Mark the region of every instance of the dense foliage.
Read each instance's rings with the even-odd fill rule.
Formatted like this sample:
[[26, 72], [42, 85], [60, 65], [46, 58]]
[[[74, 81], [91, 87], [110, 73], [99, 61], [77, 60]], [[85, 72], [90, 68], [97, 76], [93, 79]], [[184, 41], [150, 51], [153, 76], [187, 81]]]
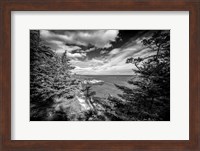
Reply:
[[[31, 54], [30, 61], [30, 84], [31, 116], [31, 120], [40, 120], [49, 118], [54, 119], [54, 114], [57, 114], [52, 106], [55, 100], [62, 97], [66, 99], [70, 99], [75, 97], [75, 93], [78, 88], [77, 80], [72, 77], [70, 71], [74, 68], [70, 65], [69, 60], [66, 56], [66, 52], [59, 56], [53, 52], [50, 48], [46, 46], [40, 38], [40, 33], [36, 30], [31, 30], [30, 35], [30, 46], [31, 50], [30, 56]], [[62, 112], [58, 110], [59, 114]], [[61, 117], [63, 118], [63, 114]]]
[[170, 120], [170, 36], [168, 31], [163, 32], [159, 31], [153, 34], [152, 37], [148, 38], [142, 40], [143, 46], [147, 48], [151, 55], [142, 57], [134, 58], [132, 57], [128, 58], [126, 63], [132, 63], [137, 68], [133, 69], [135, 75], [128, 83], [133, 87], [128, 87], [117, 85], [115, 86], [124, 92], [121, 96], [120, 94], [121, 100], [116, 98], [109, 98], [109, 101], [113, 102], [114, 106], [116, 112], [115, 113], [117, 117], [124, 117], [125, 119], [132, 120]]
[[[141, 42], [149, 55], [144, 55], [136, 58], [132, 57], [128, 58], [126, 62], [133, 64], [133, 77], [128, 82], [130, 86], [128, 87], [116, 84], [115, 86], [123, 92], [118, 98], [111, 96], [104, 98], [95, 97], [95, 92], [92, 92], [91, 85], [82, 83], [73, 76], [70, 72], [75, 68], [71, 66], [66, 50], [63, 54], [59, 55], [55, 53], [48, 47], [44, 43], [40, 38], [40, 33], [36, 30], [31, 30], [30, 35], [30, 83], [30, 101], [31, 120], [98, 120], [136, 120], [143, 121], [145, 120], [166, 121], [170, 120], [170, 38], [169, 31], [158, 31], [151, 35], [151, 37], [143, 39]], [[85, 100], [86, 104], [81, 104], [80, 99]], [[87, 104], [89, 109], [87, 109]]]

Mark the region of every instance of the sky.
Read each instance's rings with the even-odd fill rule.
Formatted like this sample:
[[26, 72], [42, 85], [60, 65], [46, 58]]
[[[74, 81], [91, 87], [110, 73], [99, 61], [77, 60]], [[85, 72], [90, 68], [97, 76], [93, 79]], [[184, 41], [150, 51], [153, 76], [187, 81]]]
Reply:
[[76, 68], [72, 72], [77, 74], [86, 75], [133, 75], [133, 69], [135, 68], [133, 64], [126, 64], [126, 59], [130, 57], [140, 57], [147, 56], [149, 52], [148, 53], [148, 48], [144, 47], [141, 42], [144, 38], [148, 38], [156, 31], [150, 30], [40, 30], [40, 36], [45, 45], [49, 46], [56, 54], [61, 54], [67, 51], [67, 55], [71, 60], [71, 64]]

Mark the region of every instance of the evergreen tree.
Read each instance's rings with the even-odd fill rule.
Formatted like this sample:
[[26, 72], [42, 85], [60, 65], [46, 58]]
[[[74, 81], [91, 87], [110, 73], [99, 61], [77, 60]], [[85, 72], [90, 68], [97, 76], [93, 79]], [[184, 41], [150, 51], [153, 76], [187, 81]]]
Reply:
[[[78, 88], [78, 82], [72, 77], [71, 72], [73, 68], [70, 63], [70, 59], [66, 57], [67, 53], [66, 51], [60, 56], [53, 52], [50, 48], [46, 46], [40, 38], [40, 34], [39, 31], [31, 30], [30, 35], [30, 46], [31, 50], [30, 55], [30, 90], [31, 112], [31, 119], [36, 120], [42, 120], [48, 117], [49, 113], [54, 112], [52, 106], [55, 98], [63, 97], [68, 99], [74, 97], [75, 93]], [[61, 113], [65, 116], [66, 118], [65, 113]]]
[[165, 32], [158, 31], [153, 34], [150, 38], [143, 39], [142, 43], [148, 50], [151, 55], [144, 57], [133, 58], [133, 57], [128, 58], [126, 63], [131, 63], [135, 65], [136, 69], [133, 70], [135, 74], [132, 79], [128, 83], [133, 87], [129, 87], [117, 85], [115, 86], [119, 89], [122, 90], [123, 94], [119, 95], [122, 99], [120, 100], [116, 98], [110, 97], [108, 100], [114, 104], [115, 109], [115, 113], [117, 117], [124, 117], [129, 120], [170, 120], [170, 38], [169, 31], [163, 31]]

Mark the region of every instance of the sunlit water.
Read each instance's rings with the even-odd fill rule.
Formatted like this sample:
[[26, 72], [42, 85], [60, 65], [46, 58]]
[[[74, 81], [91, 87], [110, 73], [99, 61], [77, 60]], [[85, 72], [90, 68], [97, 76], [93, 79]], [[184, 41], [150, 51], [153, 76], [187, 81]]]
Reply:
[[108, 97], [106, 96], [111, 95], [116, 97], [118, 93], [119, 94], [122, 94], [122, 91], [117, 88], [114, 84], [116, 84], [130, 87], [130, 85], [126, 82], [132, 78], [132, 76], [130, 75], [79, 75], [78, 78], [83, 79], [93, 79], [100, 80], [104, 81], [104, 84], [102, 85], [96, 85], [92, 86], [92, 90], [96, 92], [96, 97]]

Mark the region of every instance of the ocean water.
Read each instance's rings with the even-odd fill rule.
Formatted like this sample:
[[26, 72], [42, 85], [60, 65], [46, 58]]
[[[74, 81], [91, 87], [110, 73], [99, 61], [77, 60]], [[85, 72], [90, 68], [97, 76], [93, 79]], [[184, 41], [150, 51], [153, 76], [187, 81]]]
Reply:
[[126, 82], [132, 78], [132, 75], [78, 75], [78, 78], [81, 79], [93, 79], [105, 81], [103, 85], [94, 85], [92, 86], [92, 90], [96, 92], [96, 95], [94, 96], [104, 98], [108, 97], [108, 95], [111, 95], [116, 97], [119, 95], [117, 94], [122, 94], [122, 91], [117, 88], [114, 84], [122, 85], [125, 86], [130, 87], [130, 85]]

